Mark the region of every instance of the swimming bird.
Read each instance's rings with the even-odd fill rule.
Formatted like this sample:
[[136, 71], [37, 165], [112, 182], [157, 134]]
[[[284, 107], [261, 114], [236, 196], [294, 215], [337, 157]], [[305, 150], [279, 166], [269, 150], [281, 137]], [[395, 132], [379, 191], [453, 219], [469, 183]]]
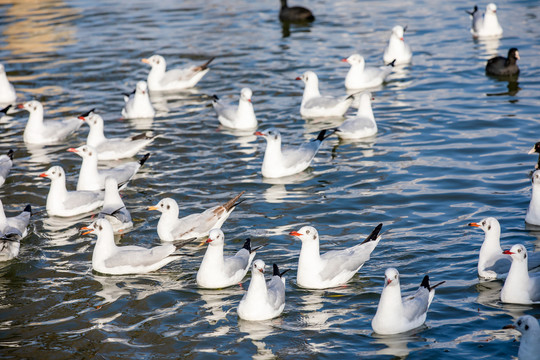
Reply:
[[98, 157], [98, 160], [114, 160], [131, 157], [135, 156], [138, 152], [151, 143], [157, 136], [154, 136], [149, 132], [142, 133], [137, 135], [123, 138], [107, 138], [104, 134], [104, 122], [101, 116], [94, 112], [95, 108], [88, 112], [77, 117], [82, 120], [91, 127], [86, 142], [86, 144], [96, 149]]
[[16, 101], [16, 92], [13, 86], [9, 81], [6, 74], [4, 65], [0, 63], [0, 104], [4, 104], [2, 105], [13, 103]]
[[125, 188], [127, 184], [134, 176], [149, 157], [149, 153], [145, 155], [137, 162], [130, 162], [108, 169], [98, 169], [98, 160], [96, 151], [92, 146], [84, 145], [77, 148], [70, 148], [66, 151], [72, 152], [80, 156], [83, 160], [82, 162], [77, 185], [77, 190], [99, 191], [105, 189], [105, 179], [108, 177], [112, 177], [116, 179], [120, 188]]
[[443, 281], [431, 287], [429, 281], [429, 276], [426, 274], [419, 288], [413, 295], [402, 298], [401, 294], [399, 274], [398, 270], [394, 268], [388, 268], [385, 272], [385, 285], [382, 292], [376, 313], [371, 323], [373, 329], [376, 333], [386, 335], [402, 333], [416, 328], [424, 324], [427, 316], [427, 312], [435, 294], [435, 288], [444, 283]]
[[532, 225], [540, 226], [540, 170], [536, 170], [532, 175], [531, 179], [532, 185], [532, 191], [530, 203], [526, 213], [525, 222]]
[[20, 242], [28, 233], [28, 227], [31, 215], [31, 206], [27, 205], [19, 215], [12, 217], [6, 217], [4, 210], [2, 201], [0, 201], [0, 261], [5, 261], [10, 260], [18, 256], [20, 248]]
[[345, 87], [350, 90], [362, 89], [379, 86], [384, 82], [388, 75], [392, 72], [395, 61], [391, 61], [388, 65], [380, 67], [366, 67], [364, 57], [358, 54], [354, 54], [341, 60], [343, 62], [347, 62], [351, 67], [346, 76], [345, 81]]
[[512, 264], [500, 294], [501, 301], [505, 303], [526, 304], [540, 303], [540, 273], [529, 274], [528, 269], [528, 257], [526, 248], [520, 244], [516, 244], [509, 250], [505, 250], [503, 253], [511, 256], [512, 260]]
[[488, 60], [485, 70], [487, 75], [500, 76], [516, 76], [519, 74], [520, 70], [516, 62], [520, 59], [519, 53], [517, 48], [510, 48], [507, 57], [499, 56], [494, 57]]
[[177, 202], [170, 198], [163, 198], [157, 205], [149, 207], [148, 210], [156, 210], [161, 212], [161, 216], [157, 228], [158, 235], [161, 241], [172, 241], [192, 239], [207, 236], [212, 229], [219, 229], [230, 215], [237, 205], [243, 201], [238, 201], [240, 197], [245, 193], [243, 191], [222, 205], [218, 205], [208, 209], [201, 213], [189, 215], [178, 219], [179, 211]]
[[115, 234], [121, 233], [125, 230], [133, 227], [133, 224], [131, 216], [120, 196], [118, 189], [118, 184], [115, 178], [111, 177], [107, 177], [105, 181], [105, 191], [103, 208], [99, 213], [97, 217], [99, 219], [104, 218], [108, 220]]
[[397, 25], [392, 29], [392, 33], [387, 47], [385, 48], [383, 56], [383, 60], [385, 64], [389, 64], [395, 60], [395, 65], [406, 64], [410, 63], [412, 59], [412, 52], [409, 45], [404, 42], [404, 33], [406, 30], [406, 26], [405, 28], [399, 25]]
[[319, 249], [319, 236], [317, 231], [314, 227], [308, 226], [304, 226], [298, 231], [291, 231], [289, 235], [299, 237], [302, 243], [298, 264], [297, 277], [297, 285], [304, 288], [317, 289], [322, 289], [336, 287], [344, 284], [351, 279], [369, 258], [372, 252], [378, 244], [381, 238], [379, 234], [383, 224], [379, 224], [363, 242], [352, 247], [340, 250], [335, 250], [327, 252], [321, 255]]
[[166, 61], [161, 55], [154, 55], [147, 59], [145, 58], [140, 61], [151, 66], [151, 71], [149, 72], [147, 80], [150, 91], [176, 91], [194, 87], [209, 70], [208, 65], [215, 59], [213, 57], [203, 64], [199, 66], [193, 66], [185, 68], [166, 71]]
[[172, 244], [161, 245], [150, 248], [146, 248], [138, 246], [119, 246], [115, 245], [113, 230], [109, 222], [105, 219], [98, 219], [87, 227], [83, 227], [82, 230], [88, 230], [83, 235], [93, 232], [97, 235], [97, 240], [93, 251], [92, 260], [92, 266], [94, 270], [100, 273], [113, 275], [142, 274], [158, 270], [172, 261], [179, 259], [180, 255], [173, 255], [177, 248]]
[[304, 7], [299, 6], [289, 7], [286, 0], [281, 0], [281, 6], [279, 14], [279, 19], [284, 22], [297, 23], [313, 22], [316, 19], [310, 10]]
[[8, 154], [0, 155], [0, 185], [1, 187], [4, 183], [12, 167], [12, 163], [14, 151], [11, 149], [6, 153]]
[[204, 288], [211, 288], [215, 289], [228, 287], [239, 283], [245, 276], [256, 253], [256, 249], [251, 250], [251, 242], [249, 237], [245, 242], [243, 247], [234, 256], [224, 257], [223, 253], [224, 241], [224, 233], [219, 229], [212, 229], [206, 242], [208, 246], [199, 269], [196, 276], [196, 280], [199, 287]]
[[243, 130], [256, 128], [258, 124], [251, 100], [252, 96], [252, 91], [248, 88], [243, 88], [241, 91], [240, 98], [238, 106], [234, 106], [222, 103], [218, 97], [214, 94], [212, 105], [218, 116], [219, 123], [224, 126], [229, 128]]
[[305, 85], [301, 104], [300, 113], [303, 117], [311, 118], [326, 117], [342, 117], [353, 103], [354, 96], [352, 95], [341, 98], [337, 98], [329, 96], [321, 96], [319, 89], [319, 83], [318, 76], [312, 71], [306, 71], [301, 77], [297, 77], [296, 80], [302, 80]]
[[535, 164], [535, 169], [539, 169], [540, 167], [540, 142], [538, 142], [529, 150], [528, 154], [533, 154], [538, 153], [539, 155], [538, 161], [536, 165]]
[[44, 173], [42, 173], [38, 176], [47, 178], [51, 180], [51, 186], [47, 197], [46, 208], [47, 212], [50, 216], [69, 217], [87, 213], [94, 210], [103, 205], [103, 201], [104, 193], [96, 191], [67, 191], [66, 186], [66, 180], [65, 173], [62, 167], [58, 166], [53, 166]]
[[18, 105], [18, 108], [27, 110], [30, 114], [23, 136], [24, 142], [30, 144], [39, 144], [43, 145], [50, 144], [54, 144], [62, 141], [78, 130], [83, 123], [83, 121], [75, 118], [53, 121], [52, 120], [44, 121], [44, 114], [42, 105], [39, 101], [34, 100]]
[[155, 111], [150, 100], [147, 84], [145, 81], [139, 81], [136, 86], [135, 92], [129, 95], [124, 95], [125, 106], [122, 110], [122, 115], [125, 119], [146, 118], [153, 118], [155, 115]]
[[377, 133], [378, 129], [371, 106], [371, 93], [365, 92], [360, 95], [359, 107], [356, 116], [349, 117], [339, 126], [335, 130], [338, 137], [342, 139], [359, 139], [375, 135]]
[[283, 276], [288, 270], [281, 272], [276, 264], [273, 264], [273, 276], [267, 283], [264, 278], [265, 262], [259, 259], [253, 262], [251, 273], [251, 280], [247, 291], [239, 303], [237, 312], [240, 318], [245, 320], [256, 321], [268, 320], [278, 316], [282, 313], [285, 306], [285, 279]]
[[478, 38], [482, 38], [499, 37], [503, 35], [503, 30], [498, 21], [497, 14], [496, 15], [497, 8], [494, 3], [491, 3], [486, 6], [486, 11], [484, 15], [480, 14], [476, 5], [472, 12], [468, 12], [471, 17], [472, 21], [471, 29], [470, 30], [473, 37]]
[[540, 342], [538, 341], [540, 338], [540, 326], [537, 319], [530, 315], [525, 315], [518, 318], [513, 325], [509, 325], [502, 327], [505, 329], [510, 328], [518, 330], [522, 334], [518, 353], [518, 360], [537, 360], [540, 353]]
[[274, 128], [271, 128], [261, 132], [257, 131], [255, 135], [264, 137], [267, 142], [267, 146], [265, 152], [261, 170], [264, 177], [271, 178], [277, 178], [292, 175], [301, 172], [310, 166], [312, 161], [319, 149], [322, 143], [332, 132], [326, 134], [328, 130], [323, 130], [318, 134], [317, 138], [302, 144], [298, 147], [292, 148], [282, 148], [281, 143], [281, 136], [278, 130]]

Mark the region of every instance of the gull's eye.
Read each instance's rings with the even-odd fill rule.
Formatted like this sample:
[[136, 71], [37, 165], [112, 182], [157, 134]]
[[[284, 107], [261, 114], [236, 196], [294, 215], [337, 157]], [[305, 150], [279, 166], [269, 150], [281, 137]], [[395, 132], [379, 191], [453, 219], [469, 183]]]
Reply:
[[306, 234], [309, 234], [310, 232], [310, 230], [306, 230]]
[[518, 326], [521, 326], [522, 322], [520, 319], [517, 323]]
[[522, 252], [521, 247], [519, 250], [518, 248], [518, 253], [521, 253]]

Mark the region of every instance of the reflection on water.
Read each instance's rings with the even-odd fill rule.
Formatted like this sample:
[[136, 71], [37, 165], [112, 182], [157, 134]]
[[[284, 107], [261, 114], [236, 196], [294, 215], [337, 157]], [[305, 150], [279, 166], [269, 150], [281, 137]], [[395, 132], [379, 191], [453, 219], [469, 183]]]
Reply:
[[500, 38], [496, 37], [492, 37], [490, 38], [473, 38], [474, 43], [481, 46], [483, 49], [487, 59], [498, 55], [498, 51], [500, 44]]
[[373, 344], [380, 344], [385, 345], [385, 347], [376, 351], [376, 354], [381, 355], [392, 355], [400, 358], [404, 358], [410, 353], [411, 349], [407, 348], [409, 343], [414, 343], [425, 342], [426, 339], [416, 335], [426, 328], [423, 326], [409, 332], [393, 335], [382, 335], [375, 333], [371, 334], [373, 338]]
[[242, 333], [247, 333], [242, 340], [245, 339], [249, 339], [255, 345], [257, 353], [253, 355], [253, 359], [263, 360], [266, 359], [275, 359], [275, 356], [272, 351], [268, 346], [263, 340], [277, 332], [274, 324], [281, 323], [281, 318], [276, 319], [263, 321], [248, 321], [240, 319], [238, 321], [238, 330]]
[[[243, 296], [243, 291], [236, 287], [231, 287], [224, 289], [216, 290], [198, 289], [201, 299], [205, 302], [202, 306], [206, 314], [203, 318], [211, 325], [215, 325], [221, 321], [226, 319], [227, 315], [231, 312], [236, 313], [236, 308], [231, 307], [236, 297]], [[208, 336], [212, 336], [210, 333]], [[213, 336], [217, 336], [215, 333]]]

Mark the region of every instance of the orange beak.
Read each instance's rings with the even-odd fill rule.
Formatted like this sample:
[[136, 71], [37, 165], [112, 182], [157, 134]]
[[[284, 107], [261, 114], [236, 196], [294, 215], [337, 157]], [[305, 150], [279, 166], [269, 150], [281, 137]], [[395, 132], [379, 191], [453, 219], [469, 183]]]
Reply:
[[480, 224], [473, 222], [471, 223], [469, 223], [468, 226], [476, 227], [480, 227]]
[[151, 206], [146, 209], [148, 210], [158, 210], [158, 207], [156, 206]]
[[145, 58], [141, 59], [141, 62], [148, 64], [150, 64], [150, 63], [149, 59]]
[[301, 80], [301, 77], [296, 77], [295, 80]]
[[73, 148], [68, 148], [67, 151], [70, 152], [77, 153], [78, 152], [77, 149]]
[[94, 231], [95, 230], [87, 227], [83, 227], [79, 230], [88, 230], [84, 232], [83, 231], [82, 235], [86, 235]]
[[49, 176], [45, 173], [42, 173], [38, 176], [41, 177], [47, 177]]
[[342, 57], [341, 62], [347, 62], [347, 58], [343, 58]]
[[17, 108], [21, 109], [24, 108], [24, 104], [19, 104], [18, 103]]
[[291, 231], [289, 234], [289, 235], [296, 236], [298, 237], [304, 235], [300, 233], [299, 233], [296, 231]]
[[264, 136], [264, 134], [262, 132], [258, 131], [254, 133], [254, 135], [259, 136]]

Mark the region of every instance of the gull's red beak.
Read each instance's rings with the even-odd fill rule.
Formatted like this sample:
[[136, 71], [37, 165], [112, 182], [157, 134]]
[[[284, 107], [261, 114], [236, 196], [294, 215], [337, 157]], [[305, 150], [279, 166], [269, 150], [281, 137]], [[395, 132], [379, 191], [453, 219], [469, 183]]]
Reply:
[[300, 233], [299, 233], [296, 231], [292, 231], [288, 234], [292, 236], [296, 236], [298, 237], [304, 235]]

